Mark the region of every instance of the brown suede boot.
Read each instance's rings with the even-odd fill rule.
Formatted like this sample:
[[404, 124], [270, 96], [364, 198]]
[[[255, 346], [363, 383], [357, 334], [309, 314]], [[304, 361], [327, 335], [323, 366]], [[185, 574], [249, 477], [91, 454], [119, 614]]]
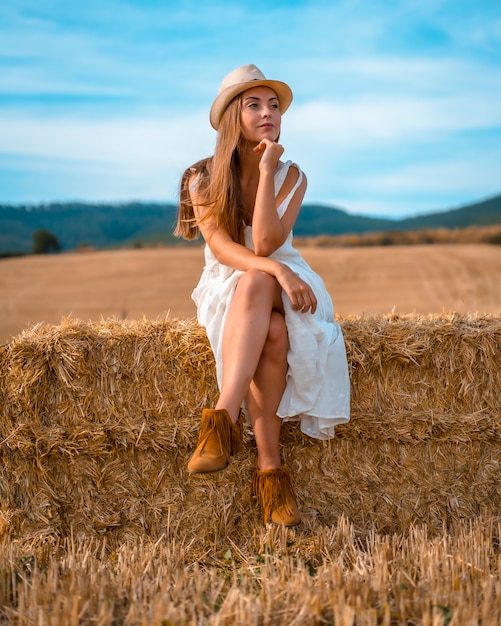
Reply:
[[188, 464], [187, 468], [190, 473], [214, 473], [224, 470], [228, 465], [230, 457], [242, 449], [242, 435], [239, 421], [234, 425], [225, 409], [203, 409], [197, 447]]
[[259, 500], [261, 504], [263, 512], [263, 520], [265, 524], [270, 520], [276, 524], [286, 526], [295, 526], [299, 524], [301, 520], [300, 512], [297, 506], [291, 482], [290, 474], [288, 469], [284, 464], [280, 468], [263, 470], [255, 469], [252, 478], [252, 492]]

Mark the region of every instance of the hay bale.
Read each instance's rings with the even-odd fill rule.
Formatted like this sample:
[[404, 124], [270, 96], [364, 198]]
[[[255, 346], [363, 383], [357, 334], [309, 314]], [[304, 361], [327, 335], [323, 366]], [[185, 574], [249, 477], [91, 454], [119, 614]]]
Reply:
[[[496, 414], [500, 409], [501, 318], [492, 316], [456, 315], [452, 315], [360, 317], [345, 319], [343, 325], [350, 360], [354, 407], [357, 413], [398, 416], [403, 414], [413, 416], [423, 413], [440, 416], [445, 415]], [[481, 428], [489, 426], [486, 419]]]
[[[161, 536], [167, 522], [182, 524], [193, 537], [250, 532], [260, 521], [259, 509], [250, 500], [249, 485], [255, 454], [252, 435], [246, 432], [244, 450], [224, 473], [210, 478], [189, 478], [184, 467], [196, 441], [201, 408], [212, 404], [217, 394], [213, 356], [203, 330], [191, 319], [126, 321], [108, 320], [90, 324], [68, 318], [59, 326], [40, 325], [21, 334], [0, 351], [0, 442], [0, 531], [18, 537], [66, 536], [72, 533], [107, 536], [116, 540], [142, 535]], [[283, 454], [293, 471], [306, 529], [313, 531], [345, 514], [360, 530], [374, 527], [383, 532], [401, 532], [416, 522], [435, 528], [475, 515], [498, 515], [500, 508], [501, 318], [446, 315], [425, 317], [401, 316], [356, 317], [340, 320], [345, 335], [352, 382], [352, 421], [338, 429], [338, 436], [329, 443], [306, 438], [295, 423], [284, 426]]]

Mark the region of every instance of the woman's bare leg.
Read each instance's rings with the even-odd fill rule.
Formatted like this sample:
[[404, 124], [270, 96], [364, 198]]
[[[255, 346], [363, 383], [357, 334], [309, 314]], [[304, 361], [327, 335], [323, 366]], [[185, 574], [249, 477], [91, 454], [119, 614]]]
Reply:
[[257, 371], [270, 330], [272, 310], [282, 307], [281, 289], [275, 278], [259, 270], [249, 270], [242, 275], [237, 286], [226, 321], [223, 340], [223, 377], [219, 399], [216, 405], [216, 409], [226, 408], [233, 422], [237, 421], [242, 402]]
[[276, 414], [285, 386], [287, 367], [288, 336], [284, 316], [279, 311], [273, 311], [271, 317], [269, 331], [256, 372], [247, 395], [247, 405], [254, 432], [258, 452], [257, 465], [260, 470], [281, 467], [280, 445], [280, 436], [282, 421]]

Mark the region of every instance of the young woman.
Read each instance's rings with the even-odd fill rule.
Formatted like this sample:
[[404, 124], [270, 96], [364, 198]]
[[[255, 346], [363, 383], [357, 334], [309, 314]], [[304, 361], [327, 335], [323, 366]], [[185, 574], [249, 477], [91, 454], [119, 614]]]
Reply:
[[254, 64], [235, 69], [224, 78], [210, 112], [210, 122], [218, 134], [214, 155], [198, 162], [186, 170], [181, 181], [179, 213], [176, 235], [193, 240], [201, 233], [205, 241], [205, 265], [200, 281], [193, 293], [200, 324], [205, 327], [215, 356], [220, 394], [215, 407], [203, 410], [197, 447], [188, 464], [188, 472], [210, 473], [225, 470], [231, 456], [241, 449], [240, 412], [253, 428], [257, 451], [252, 487], [262, 506], [264, 520], [291, 527], [300, 523], [300, 517], [288, 469], [282, 462], [280, 451], [280, 434], [282, 421], [299, 420], [304, 434], [324, 440], [333, 437], [335, 425], [349, 420], [349, 380], [343, 335], [334, 318], [332, 302], [322, 280], [306, 263], [292, 245], [292, 232], [306, 189], [306, 177], [295, 163], [280, 160], [285, 148], [279, 143], [281, 117], [292, 101], [292, 92], [286, 83], [267, 79]]

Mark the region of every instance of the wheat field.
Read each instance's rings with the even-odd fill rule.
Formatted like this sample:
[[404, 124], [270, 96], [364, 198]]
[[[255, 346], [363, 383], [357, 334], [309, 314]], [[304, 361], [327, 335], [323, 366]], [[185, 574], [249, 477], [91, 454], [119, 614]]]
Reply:
[[501, 623], [501, 252], [498, 246], [470, 245], [343, 249], [304, 248], [304, 256], [323, 277], [333, 297], [346, 340], [352, 390], [352, 418], [331, 442], [317, 442], [302, 435], [294, 423], [283, 427], [283, 454], [293, 473], [304, 522], [296, 530], [264, 525], [248, 488], [255, 452], [251, 433], [246, 432], [244, 449], [221, 475], [200, 479], [187, 477], [186, 462], [195, 444], [200, 410], [217, 395], [212, 354], [202, 328], [197, 326], [189, 297], [203, 262], [200, 248], [96, 252], [0, 261], [0, 518], [0, 624], [20, 626], [497, 626]]
[[[165, 317], [193, 317], [196, 311], [189, 296], [199, 277], [203, 263], [203, 251], [199, 246], [155, 249], [104, 251], [6, 259], [0, 261], [0, 343], [5, 342], [25, 328], [42, 321], [53, 324], [70, 315], [83, 320], [98, 320], [101, 316], [133, 319]], [[303, 247], [302, 251], [306, 259], [323, 278], [332, 297], [338, 315], [386, 313], [440, 313], [446, 311], [492, 313], [501, 313], [501, 246], [482, 244], [437, 244], [365, 248], [331, 248]]]

